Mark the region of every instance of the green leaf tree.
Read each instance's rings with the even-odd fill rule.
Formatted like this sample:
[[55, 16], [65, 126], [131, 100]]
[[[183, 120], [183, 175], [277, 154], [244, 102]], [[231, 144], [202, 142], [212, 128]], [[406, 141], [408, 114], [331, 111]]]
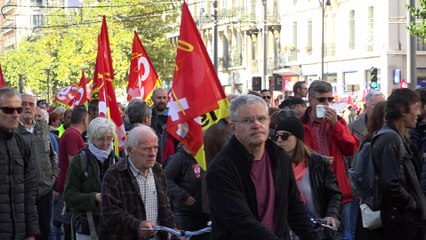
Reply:
[[170, 41], [166, 34], [179, 31], [176, 22], [180, 13], [179, 8], [173, 8], [170, 3], [160, 0], [117, 0], [109, 1], [85, 0], [84, 7], [76, 8], [63, 8], [53, 9], [45, 18], [45, 26], [34, 29], [32, 35], [25, 39], [14, 49], [6, 52], [0, 56], [0, 60], [8, 86], [17, 88], [19, 83], [19, 74], [23, 76], [25, 87], [24, 91], [32, 91], [36, 96], [43, 97], [47, 95], [47, 69], [50, 69], [50, 96], [55, 95], [57, 91], [71, 84], [77, 84], [81, 76], [81, 69], [85, 71], [86, 77], [92, 80], [96, 60], [97, 46], [97, 39], [101, 27], [102, 15], [106, 15], [115, 76], [114, 82], [117, 89], [125, 90], [127, 86], [133, 35], [133, 31], [137, 32], [161, 78], [164, 80], [172, 78], [175, 63], [176, 46]]
[[408, 9], [412, 17], [416, 19], [416, 21], [412, 22], [408, 28], [408, 29], [412, 35], [417, 36], [418, 38], [426, 40], [426, 0], [418, 0], [419, 8], [411, 7], [407, 6]]

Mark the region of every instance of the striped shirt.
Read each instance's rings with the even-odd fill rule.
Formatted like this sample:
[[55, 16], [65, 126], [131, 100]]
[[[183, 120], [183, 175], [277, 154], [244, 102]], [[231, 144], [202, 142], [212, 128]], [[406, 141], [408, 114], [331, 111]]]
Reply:
[[152, 169], [150, 168], [146, 177], [142, 175], [142, 173], [137, 169], [129, 157], [129, 163], [130, 169], [133, 175], [136, 179], [139, 186], [140, 194], [145, 207], [146, 215], [146, 220], [150, 221], [154, 223], [158, 224], [158, 207], [157, 194], [155, 180]]

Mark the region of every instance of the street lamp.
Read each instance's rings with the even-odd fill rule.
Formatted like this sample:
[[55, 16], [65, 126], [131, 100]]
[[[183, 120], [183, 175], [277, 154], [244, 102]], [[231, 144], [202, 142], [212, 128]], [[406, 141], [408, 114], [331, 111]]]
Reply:
[[50, 71], [53, 69], [49, 68], [46, 68], [42, 70], [45, 70], [47, 74], [47, 78], [46, 82], [47, 86], [47, 102], [50, 103]]
[[327, 6], [329, 6], [331, 5], [330, 0], [319, 0], [319, 3], [321, 7], [322, 13], [322, 24], [321, 43], [321, 80], [324, 80], [324, 32], [325, 26], [324, 22], [325, 18], [325, 13]]

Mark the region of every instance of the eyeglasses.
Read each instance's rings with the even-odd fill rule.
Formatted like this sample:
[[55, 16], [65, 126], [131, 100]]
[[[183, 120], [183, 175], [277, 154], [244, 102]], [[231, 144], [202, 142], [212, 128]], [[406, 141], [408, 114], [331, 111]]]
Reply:
[[330, 103], [334, 101], [334, 97], [312, 97], [318, 100], [319, 102], [323, 102], [328, 101]]
[[271, 99], [271, 96], [262, 96], [263, 99]]
[[2, 113], [8, 114], [12, 114], [16, 111], [19, 115], [20, 114], [23, 112], [23, 107], [19, 107], [15, 108], [11, 107], [0, 107], [0, 109], [4, 112]]
[[241, 119], [243, 120], [237, 121], [232, 121], [234, 122], [243, 123], [241, 124], [248, 125], [252, 125], [255, 121], [256, 119], [259, 123], [263, 124], [265, 123], [269, 120], [269, 116], [259, 116], [255, 118], [249, 118], [249, 117]]
[[274, 141], [277, 141], [280, 136], [283, 141], [287, 141], [292, 134], [288, 132], [276, 132], [272, 137], [271, 135], [271, 139]]
[[114, 137], [99, 137], [101, 138], [97, 138], [96, 137], [97, 141], [102, 142], [106, 142], [104, 141], [108, 142], [112, 142], [113, 138]]

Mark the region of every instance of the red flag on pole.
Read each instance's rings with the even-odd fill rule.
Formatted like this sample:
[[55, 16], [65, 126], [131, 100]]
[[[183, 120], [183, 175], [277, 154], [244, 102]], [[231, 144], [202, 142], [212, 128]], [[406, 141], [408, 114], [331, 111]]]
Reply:
[[88, 99], [87, 96], [86, 86], [88, 82], [88, 79], [85, 78], [84, 70], [82, 70], [82, 76], [79, 83], [77, 92], [70, 104], [71, 109], [73, 109], [77, 106], [80, 105], [84, 105]]
[[115, 123], [116, 127], [117, 141], [115, 141], [116, 147], [121, 151], [124, 147], [124, 143], [126, 136], [124, 127], [121, 116], [116, 99], [113, 82], [114, 78], [114, 74], [112, 64], [111, 52], [109, 42], [108, 32], [105, 15], [103, 18], [101, 32], [98, 38], [98, 50], [96, 66], [94, 80], [94, 84], [96, 84], [98, 92], [99, 104], [99, 115], [102, 117], [106, 117], [110, 119]]
[[169, 112], [167, 127], [167, 131], [177, 139], [180, 140], [196, 159], [202, 168], [206, 169], [204, 153], [201, 120], [200, 116], [219, 108], [218, 102], [225, 97], [224, 93], [215, 70], [196, 26], [185, 1], [184, 0], [182, 8], [182, 14], [176, 61], [176, 66], [174, 74], [173, 85], [170, 91]]
[[158, 79], [158, 75], [151, 61], [136, 32], [134, 32], [134, 36], [133, 43], [131, 60], [130, 67], [129, 80], [127, 92], [128, 94], [127, 99], [129, 102], [133, 98], [140, 98], [145, 101], [148, 95], [154, 90], [156, 82]]
[[0, 88], [4, 88], [6, 85], [5, 79], [4, 78], [2, 68], [0, 63]]
[[400, 83], [400, 86], [398, 87], [403, 88], [408, 88], [408, 84], [406, 80], [404, 79], [402, 79]]
[[78, 86], [74, 84], [71, 85], [66, 87], [58, 92], [54, 99], [55, 102], [57, 102], [61, 103], [65, 105], [71, 106], [74, 99], [77, 94], [78, 90]]

